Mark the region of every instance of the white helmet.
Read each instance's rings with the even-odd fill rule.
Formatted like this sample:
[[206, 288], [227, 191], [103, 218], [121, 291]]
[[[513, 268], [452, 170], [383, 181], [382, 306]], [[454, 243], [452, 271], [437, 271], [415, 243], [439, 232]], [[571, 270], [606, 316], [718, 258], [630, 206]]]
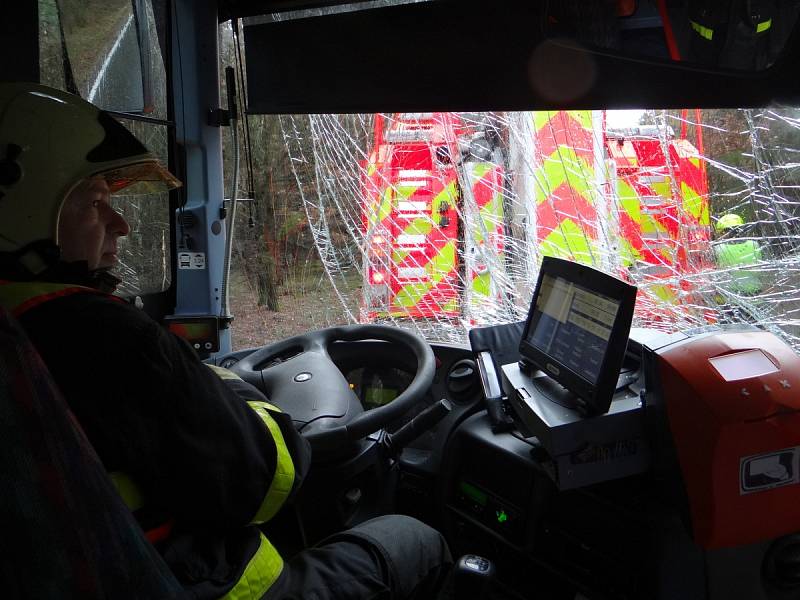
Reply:
[[5, 267], [9, 264], [8, 255], [14, 255], [14, 262], [34, 276], [45, 270], [58, 260], [58, 221], [62, 206], [67, 196], [78, 183], [87, 178], [101, 176], [106, 179], [112, 193], [134, 185], [141, 190], [130, 189], [133, 194], [175, 188], [182, 184], [130, 132], [110, 115], [75, 95], [37, 84], [0, 82], [0, 251]]

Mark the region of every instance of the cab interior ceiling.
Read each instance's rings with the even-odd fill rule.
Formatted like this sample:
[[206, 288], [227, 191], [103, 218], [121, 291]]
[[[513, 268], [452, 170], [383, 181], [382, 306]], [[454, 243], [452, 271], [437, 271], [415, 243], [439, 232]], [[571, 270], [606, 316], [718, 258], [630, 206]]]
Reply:
[[271, 114], [510, 110], [665, 108], [736, 108], [800, 104], [800, 83], [793, 68], [800, 59], [800, 38], [796, 24], [783, 52], [771, 67], [759, 72], [740, 72], [662, 60], [634, 58], [610, 51], [598, 50], [566, 38], [547, 40], [543, 19], [548, 2], [509, 3], [425, 2], [359, 10], [301, 18], [253, 16], [343, 3], [231, 1], [220, 2], [220, 18], [244, 17], [249, 112]]

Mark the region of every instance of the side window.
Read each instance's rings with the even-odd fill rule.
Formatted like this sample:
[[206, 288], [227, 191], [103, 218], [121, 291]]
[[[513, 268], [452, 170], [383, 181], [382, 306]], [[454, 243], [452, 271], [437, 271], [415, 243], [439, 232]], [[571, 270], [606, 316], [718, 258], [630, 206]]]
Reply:
[[40, 26], [41, 82], [75, 93], [108, 111], [142, 114], [163, 119], [167, 117], [166, 86], [166, 74], [163, 57], [164, 21], [163, 0], [39, 0]]
[[[169, 158], [169, 131], [167, 101], [167, 82], [164, 55], [165, 0], [39, 0], [40, 82], [76, 94], [110, 112], [166, 165]], [[171, 254], [169, 198], [167, 193], [131, 196], [123, 191], [112, 198], [112, 203], [130, 224], [130, 234], [120, 240], [118, 274], [124, 281], [117, 292], [126, 296], [158, 292], [167, 289], [171, 282]]]

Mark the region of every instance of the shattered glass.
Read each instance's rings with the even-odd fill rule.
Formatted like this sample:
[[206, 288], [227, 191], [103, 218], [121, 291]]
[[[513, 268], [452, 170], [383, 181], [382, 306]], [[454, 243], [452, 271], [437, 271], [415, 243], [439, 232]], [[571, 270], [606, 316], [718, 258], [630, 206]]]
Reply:
[[376, 115], [309, 115], [280, 117], [283, 137], [315, 246], [340, 306], [329, 322], [381, 322], [411, 328], [431, 341], [465, 343], [468, 328], [525, 319], [542, 256], [553, 255], [588, 264], [633, 283], [639, 288], [634, 326], [673, 331], [727, 323], [749, 323], [776, 333], [795, 348], [800, 348], [800, 259], [798, 255], [800, 206], [800, 110], [791, 108], [733, 110], [492, 112], [478, 113], [399, 113]]
[[[127, 188], [111, 196], [111, 204], [126, 220], [130, 228], [128, 235], [118, 239], [118, 261], [113, 273], [123, 280], [116, 292], [124, 297], [160, 292], [170, 287], [172, 272], [171, 261], [169, 192], [126, 194]], [[168, 130], [166, 126], [128, 119], [119, 119], [145, 146], [159, 158], [164, 165], [168, 164]]]

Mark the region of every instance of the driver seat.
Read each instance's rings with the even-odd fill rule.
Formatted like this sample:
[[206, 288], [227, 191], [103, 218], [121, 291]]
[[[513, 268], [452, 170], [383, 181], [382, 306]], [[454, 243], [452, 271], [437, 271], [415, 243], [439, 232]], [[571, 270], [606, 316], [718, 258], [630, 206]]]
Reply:
[[4, 596], [19, 598], [184, 598], [184, 591], [156, 550], [150, 543], [117, 492], [100, 461], [57, 388], [44, 364], [22, 329], [4, 310], [0, 309], [0, 471], [4, 493], [0, 497], [3, 536], [2, 561]]

